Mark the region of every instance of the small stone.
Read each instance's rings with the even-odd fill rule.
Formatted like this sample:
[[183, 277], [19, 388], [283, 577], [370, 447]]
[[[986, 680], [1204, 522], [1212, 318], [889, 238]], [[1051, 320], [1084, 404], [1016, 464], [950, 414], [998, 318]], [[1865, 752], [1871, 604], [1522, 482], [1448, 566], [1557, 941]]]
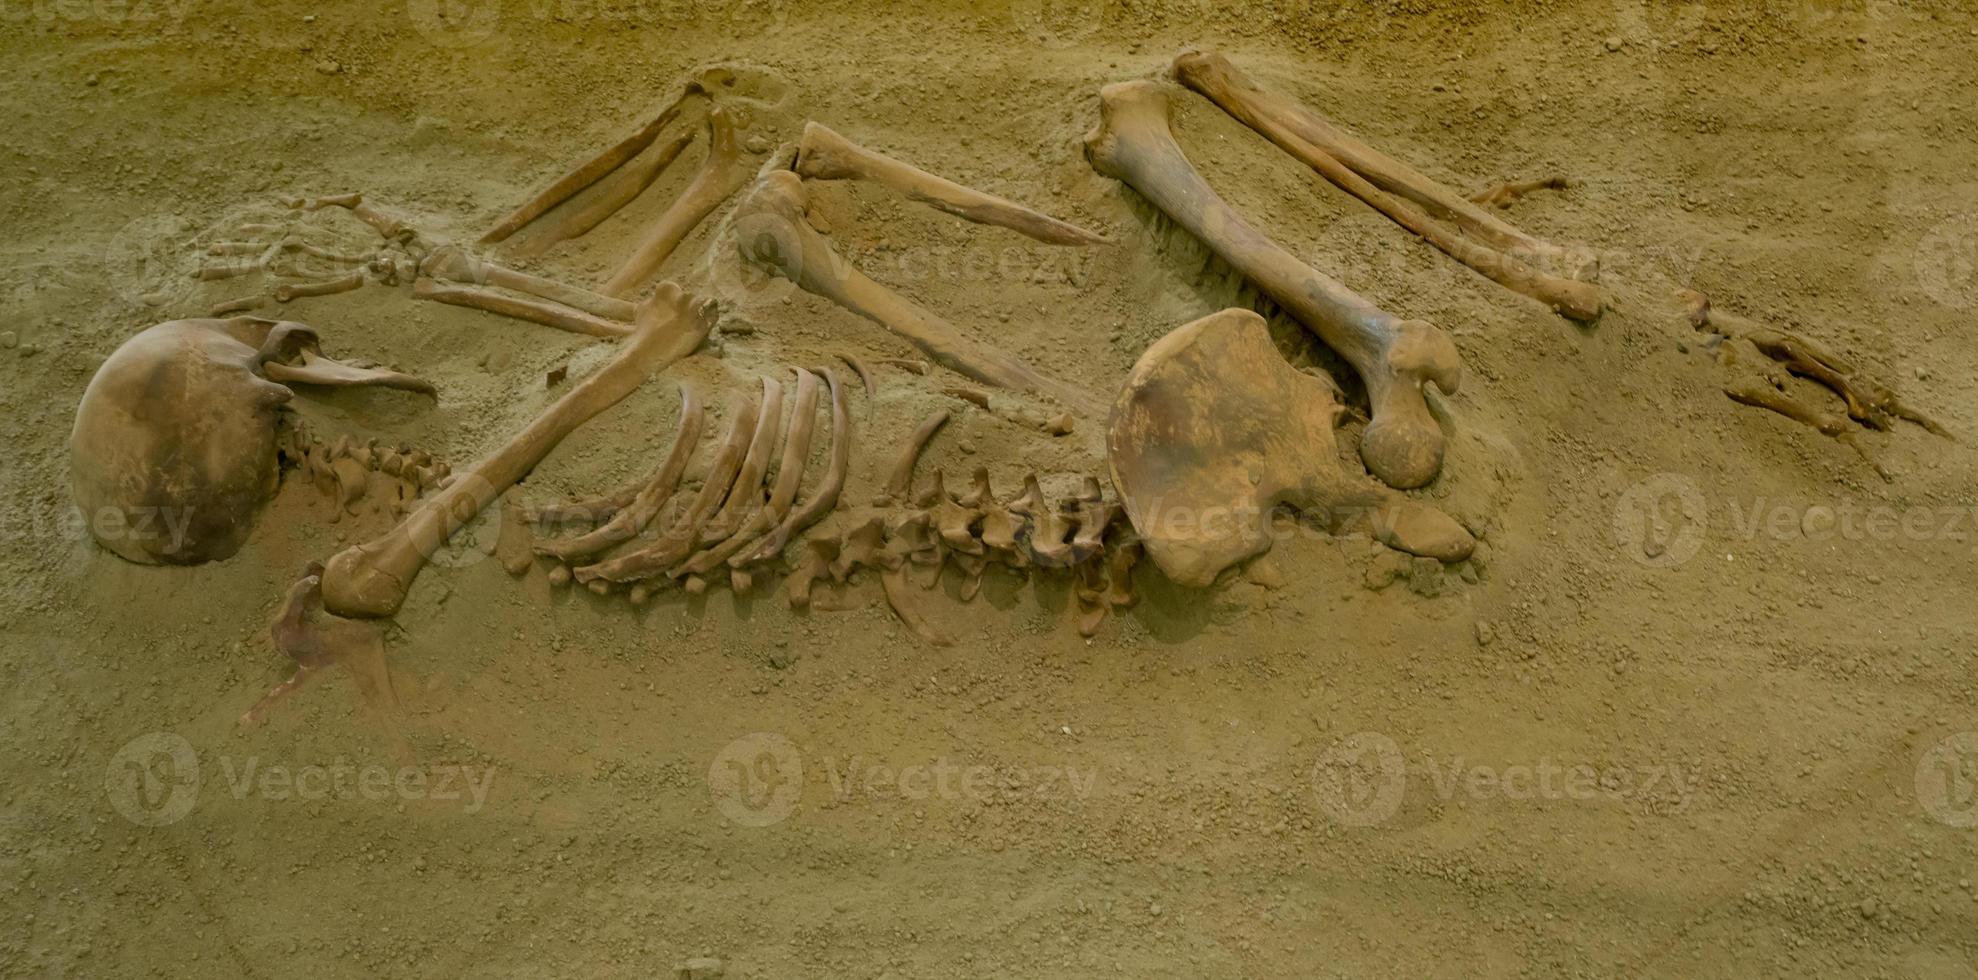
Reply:
[[1477, 644], [1481, 647], [1488, 647], [1496, 641], [1496, 632], [1494, 626], [1486, 621], [1478, 621], [1475, 625], [1475, 637]]
[[1605, 39], [1604, 44], [1606, 50], [1611, 53], [1620, 51], [1623, 45], [1622, 39], [1617, 36], [1610, 36]]
[[1480, 583], [1480, 576], [1475, 567], [1467, 563], [1458, 566], [1458, 574], [1462, 581], [1473, 586]]
[[317, 72], [327, 75], [334, 75], [339, 73], [341, 69], [341, 65], [333, 59], [324, 59], [317, 62], [316, 67]]
[[767, 153], [773, 146], [768, 139], [760, 134], [756, 134], [749, 137], [745, 142], [745, 147], [747, 151], [753, 154]]
[[1287, 583], [1284, 574], [1275, 562], [1266, 555], [1258, 557], [1246, 565], [1243, 571], [1244, 577], [1252, 583], [1269, 590], [1281, 589]]
[[1402, 574], [1406, 566], [1405, 558], [1399, 552], [1383, 549], [1373, 557], [1365, 572], [1363, 580], [1366, 588], [1375, 591], [1379, 591], [1393, 584]]
[[711, 957], [697, 957], [682, 962], [675, 967], [675, 980], [717, 980], [725, 976], [725, 962]]
[[780, 649], [771, 653], [768, 659], [769, 666], [777, 670], [786, 670], [798, 659], [794, 653], [786, 649]]
[[1408, 583], [1411, 591], [1424, 598], [1432, 598], [1439, 595], [1443, 587], [1443, 568], [1441, 562], [1435, 558], [1418, 556], [1409, 561], [1407, 572]]
[[12, 349], [18, 346], [18, 335], [12, 331], [0, 332], [0, 349]]

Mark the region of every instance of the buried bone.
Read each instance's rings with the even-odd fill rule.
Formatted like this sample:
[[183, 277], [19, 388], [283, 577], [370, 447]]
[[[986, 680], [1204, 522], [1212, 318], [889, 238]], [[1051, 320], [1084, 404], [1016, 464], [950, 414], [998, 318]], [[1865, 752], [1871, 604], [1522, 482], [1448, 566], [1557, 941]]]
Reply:
[[793, 169], [802, 178], [820, 180], [862, 180], [882, 184], [916, 201], [976, 223], [1009, 228], [1043, 243], [1061, 245], [1090, 245], [1107, 243], [1104, 237], [1016, 203], [959, 184], [860, 146], [821, 124], [809, 122], [803, 131]]
[[1047, 395], [1073, 408], [1096, 409], [1090, 397], [1078, 388], [1042, 374], [1021, 359], [966, 336], [950, 324], [864, 275], [839, 255], [804, 219], [808, 198], [799, 177], [790, 171], [773, 171], [763, 176], [749, 191], [738, 208], [737, 243], [745, 259], [890, 330], [915, 345], [937, 363], [982, 383]]
[[370, 618], [388, 617], [397, 611], [426, 562], [452, 534], [531, 471], [564, 437], [635, 390], [651, 375], [697, 350], [715, 325], [714, 305], [701, 302], [670, 283], [664, 283], [638, 310], [636, 331], [624, 340], [611, 361], [575, 385], [541, 415], [489, 457], [460, 472], [449, 486], [425, 500], [398, 526], [380, 538], [346, 549], [329, 560], [322, 581], [326, 609], [340, 616]]
[[1455, 392], [1463, 370], [1454, 344], [1448, 336], [1425, 321], [1400, 319], [1305, 264], [1252, 227], [1211, 189], [1181, 151], [1170, 130], [1168, 98], [1162, 88], [1148, 81], [1108, 85], [1101, 93], [1102, 122], [1086, 137], [1087, 155], [1097, 170], [1127, 183], [1198, 238], [1354, 366], [1367, 388], [1373, 415], [1360, 440], [1361, 456], [1375, 475], [1393, 487], [1409, 488], [1429, 483], [1441, 468], [1445, 439], [1427, 406], [1423, 386], [1432, 383], [1445, 392]]
[[1448, 561], [1466, 558], [1475, 542], [1459, 524], [1435, 509], [1371, 482], [1346, 476], [1338, 465], [1333, 430], [1339, 410], [1329, 385], [1295, 370], [1274, 349], [1261, 316], [1232, 308], [1183, 325], [1152, 345], [1135, 365], [1115, 405], [1108, 435], [1108, 463], [1131, 523], [1153, 561], [1178, 585], [1209, 586], [1224, 569], [1271, 548], [1271, 512], [1286, 504], [1334, 528], [1368, 523], [1377, 538], [1396, 549]]

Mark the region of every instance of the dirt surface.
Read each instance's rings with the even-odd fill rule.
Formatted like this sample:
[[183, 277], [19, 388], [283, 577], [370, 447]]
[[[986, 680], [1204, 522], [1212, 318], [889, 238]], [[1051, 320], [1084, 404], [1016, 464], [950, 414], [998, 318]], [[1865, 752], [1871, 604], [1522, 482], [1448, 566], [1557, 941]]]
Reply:
[[[0, 705], [0, 974], [11, 976], [664, 976], [694, 956], [721, 959], [729, 977], [1978, 976], [1978, 493], [1978, 349], [1965, 329], [1978, 307], [1977, 18], [1949, 3], [1465, 4], [998, 3], [901, 9], [759, 0], [292, 5], [0, 0], [0, 215], [9, 233], [0, 270]], [[979, 336], [1105, 395], [1168, 329], [1251, 297], [1206, 253], [1080, 156], [1103, 83], [1158, 75], [1184, 45], [1205, 45], [1459, 189], [1558, 171], [1576, 183], [1515, 205], [1522, 227], [1599, 248], [1618, 308], [1582, 329], [1432, 252], [1196, 96], [1176, 90], [1179, 138], [1212, 184], [1282, 244], [1390, 309], [1452, 332], [1469, 376], [1437, 405], [1452, 446], [1443, 478], [1420, 493], [1484, 533], [1484, 554], [1459, 566], [1416, 568], [1364, 538], [1288, 532], [1263, 569], [1184, 592], [1143, 566], [1134, 609], [1081, 640], [1064, 586], [995, 576], [971, 605], [948, 583], [918, 602], [957, 647], [922, 646], [863, 584], [843, 611], [793, 615], [777, 590], [660, 597], [645, 608], [509, 575], [465, 548], [426, 573], [387, 636], [397, 712], [375, 711], [341, 670], [314, 682], [255, 729], [234, 720], [289, 671], [265, 624], [303, 564], [387, 527], [290, 480], [239, 556], [197, 569], [138, 568], [96, 548], [69, 515], [65, 437], [95, 366], [137, 329], [264, 288], [258, 280], [193, 281], [200, 246], [282, 213], [277, 197], [360, 190], [441, 237], [467, 240], [569, 165], [638, 126], [698, 66], [730, 63], [765, 104], [752, 123], [768, 147], [814, 118], [869, 146], [1109, 233], [1112, 247], [1056, 250], [854, 186], [819, 190], [819, 219], [862, 268]], [[473, 460], [554, 399], [547, 371], [588, 372], [609, 350], [583, 338], [376, 288], [286, 306], [342, 352], [425, 374], [442, 388], [436, 405], [387, 391], [308, 398], [310, 424]], [[901, 357], [897, 338], [817, 298], [742, 274], [710, 221], [663, 270], [726, 304], [714, 344], [568, 440], [518, 492], [531, 503], [607, 491], [651, 468], [671, 432], [680, 379], [715, 397], [840, 348]], [[1723, 397], [1728, 371], [1661, 297], [1680, 284], [1841, 349], [1961, 437], [1953, 443], [1909, 426], [1861, 440], [1893, 479], [1816, 431]], [[1058, 439], [968, 410], [931, 447], [926, 466], [1061, 479], [1104, 470], [1100, 422]], [[877, 400], [859, 398], [850, 496], [865, 500], [948, 378], [882, 370]], [[693, 171], [698, 144], [628, 213], [530, 267], [574, 282], [599, 282]], [[307, 219], [313, 235], [360, 244], [367, 230], [331, 211]], [[1289, 354], [1337, 369], [1277, 318]]]

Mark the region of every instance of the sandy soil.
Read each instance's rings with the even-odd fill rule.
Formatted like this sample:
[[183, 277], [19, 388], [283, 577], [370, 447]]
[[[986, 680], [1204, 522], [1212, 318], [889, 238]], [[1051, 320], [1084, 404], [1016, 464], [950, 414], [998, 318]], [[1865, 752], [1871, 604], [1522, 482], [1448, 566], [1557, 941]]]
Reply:
[[[766, 0], [335, 5], [0, 0], [4, 255], [0, 270], [0, 637], [0, 974], [12, 976], [658, 976], [699, 955], [737, 977], [1978, 976], [1978, 559], [1978, 388], [1968, 324], [1978, 305], [1977, 18], [1950, 5], [1821, 0], [1726, 9], [1629, 1], [1497, 5], [996, 2], [887, 10]], [[1103, 83], [1153, 75], [1185, 44], [1217, 45], [1255, 74], [1458, 187], [1561, 171], [1578, 185], [1516, 205], [1521, 225], [1600, 249], [1620, 307], [1585, 330], [1448, 262], [1193, 95], [1178, 98], [1178, 132], [1212, 183], [1282, 243], [1392, 309], [1451, 331], [1470, 374], [1439, 406], [1453, 446], [1445, 477], [1421, 493], [1487, 533], [1484, 559], [1384, 586], [1394, 560], [1364, 538], [1293, 534], [1274, 554], [1286, 582], [1183, 592], [1143, 568], [1140, 605], [1087, 642], [1073, 632], [1064, 588], [997, 578], [974, 604], [923, 597], [954, 649], [918, 644], [865, 585], [849, 611], [793, 615], [776, 592], [663, 598], [640, 610], [459, 555], [426, 574], [389, 635], [399, 712], [382, 716], [334, 673], [246, 732], [234, 719], [288, 671], [264, 624], [303, 562], [386, 527], [384, 516], [344, 519], [311, 487], [286, 486], [237, 558], [196, 569], [137, 568], [102, 553], [68, 519], [65, 439], [79, 393], [101, 360], [136, 329], [245, 293], [251, 281], [193, 282], [194, 248], [292, 195], [361, 190], [446, 237], [468, 238], [578, 158], [635, 127], [694, 66], [732, 61], [778, 105], [757, 122], [772, 143], [814, 118], [873, 147], [1109, 232], [1117, 246], [1072, 254], [930, 213], [869, 189], [830, 188], [819, 210], [867, 270], [979, 335], [1105, 393], [1167, 329], [1252, 296], [1079, 153]], [[588, 340], [375, 288], [291, 305], [332, 347], [426, 374], [444, 391], [436, 406], [377, 391], [310, 399], [311, 423], [474, 459], [544, 406], [546, 370], [595, 365], [605, 351]], [[1680, 284], [1842, 348], [1964, 438], [1950, 443], [1910, 426], [1862, 440], [1893, 480], [1811, 429], [1725, 399], [1726, 370], [1656, 298]], [[672, 372], [715, 393], [842, 346], [899, 356], [901, 342], [823, 301], [739, 276], [710, 222], [665, 270], [728, 301], [717, 347]], [[676, 412], [673, 385], [654, 382], [561, 447], [521, 491], [531, 501], [605, 491], [652, 465]], [[1061, 440], [969, 412], [929, 453], [951, 475], [988, 463], [999, 481], [1101, 471], [1099, 425]], [[943, 381], [891, 372], [860, 414], [852, 493], [867, 496]], [[693, 169], [680, 164], [628, 214], [534, 266], [577, 282], [600, 279]], [[316, 228], [358, 243], [362, 229], [326, 213]]]

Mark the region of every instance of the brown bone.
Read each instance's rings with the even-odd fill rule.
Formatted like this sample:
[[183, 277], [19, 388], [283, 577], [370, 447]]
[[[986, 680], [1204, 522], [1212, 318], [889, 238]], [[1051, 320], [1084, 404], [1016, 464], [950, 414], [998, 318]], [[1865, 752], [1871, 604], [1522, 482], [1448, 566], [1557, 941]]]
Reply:
[[702, 486], [683, 511], [656, 542], [646, 547], [576, 570], [576, 579], [586, 584], [632, 582], [662, 574], [691, 552], [697, 541], [704, 524], [728, 493], [747, 453], [759, 416], [759, 405], [754, 401], [738, 395], [731, 401], [728, 427]]
[[661, 465], [645, 485], [603, 525], [589, 533], [568, 539], [555, 539], [539, 543], [534, 549], [537, 553], [567, 562], [591, 557], [639, 534], [662, 509], [674, 492], [698, 443], [704, 420], [704, 409], [692, 390], [683, 385], [681, 389], [682, 404], [673, 444]]
[[1462, 367], [1453, 341], [1425, 321], [1401, 320], [1307, 265], [1258, 232], [1212, 190], [1186, 158], [1170, 131], [1168, 98], [1161, 86], [1145, 81], [1108, 85], [1101, 93], [1102, 122], [1086, 138], [1087, 155], [1099, 171], [1124, 181], [1197, 237], [1350, 362], [1366, 384], [1373, 415], [1362, 436], [1360, 451], [1369, 468], [1388, 485], [1405, 488], [1428, 484], [1440, 470], [1445, 440], [1424, 400], [1423, 383], [1433, 383], [1447, 393], [1457, 390]]
[[832, 512], [837, 505], [848, 471], [851, 448], [850, 417], [847, 397], [836, 374], [827, 367], [820, 369], [832, 394], [833, 443], [826, 475], [809, 500], [785, 518], [775, 529], [739, 551], [728, 560], [731, 568], [739, 568], [748, 563], [767, 560], [781, 553], [793, 536], [807, 529]]
[[701, 91], [698, 83], [690, 83], [685, 90], [638, 131], [565, 174], [508, 215], [482, 236], [479, 243], [485, 245], [498, 243], [640, 154], [657, 139], [660, 132], [677, 117], [687, 99]]
[[1441, 512], [1366, 480], [1348, 478], [1338, 467], [1333, 430], [1339, 411], [1330, 386], [1291, 367], [1274, 349], [1262, 318], [1248, 310], [1230, 309], [1181, 326], [1147, 349], [1131, 372], [1114, 408], [1108, 438], [1108, 459], [1114, 484], [1149, 555], [1178, 585], [1208, 586], [1224, 568], [1270, 549], [1272, 511], [1285, 503], [1335, 528], [1370, 522], [1374, 534], [1394, 548], [1447, 561], [1466, 558], [1475, 543], [1469, 533]]
[[1047, 244], [1066, 245], [1107, 244], [1107, 238], [1008, 200], [969, 188], [861, 146], [817, 122], [808, 122], [800, 139], [794, 169], [802, 178], [822, 180], [856, 179], [878, 183], [920, 202], [975, 223], [1005, 227]]
[[786, 436], [778, 457], [777, 479], [766, 502], [751, 512], [745, 524], [720, 544], [706, 549], [687, 562], [682, 570], [694, 574], [705, 574], [759, 540], [759, 536], [779, 524], [785, 518], [794, 502], [807, 464], [815, 422], [817, 396], [817, 376], [798, 368], [798, 383]]
[[913, 471], [918, 460], [935, 434], [951, 420], [951, 414], [945, 410], [937, 410], [926, 417], [918, 426], [896, 460], [885, 489], [873, 501], [875, 506], [888, 506], [905, 501], [911, 486]]
[[451, 282], [489, 285], [524, 293], [571, 307], [602, 318], [629, 323], [633, 318], [637, 305], [630, 301], [604, 296], [590, 290], [512, 269], [474, 256], [459, 246], [447, 245], [434, 250], [420, 265], [422, 275]]
[[970, 338], [945, 321], [867, 277], [843, 259], [806, 221], [807, 195], [796, 173], [772, 170], [755, 184], [737, 210], [745, 230], [753, 226], [758, 232], [737, 235], [743, 258], [890, 330], [915, 345], [941, 365], [983, 383], [1044, 394], [1075, 408], [1096, 410], [1093, 400], [1082, 390], [1043, 375], [1017, 357]]
[[330, 612], [347, 617], [377, 618], [393, 615], [401, 605], [424, 564], [451, 535], [532, 470], [570, 433], [626, 396], [654, 373], [693, 353], [711, 332], [716, 318], [713, 304], [700, 302], [671, 283], [664, 283], [638, 310], [636, 331], [624, 341], [611, 361], [581, 381], [495, 453], [458, 474], [449, 486], [425, 500], [392, 531], [373, 541], [351, 547], [329, 560], [323, 579], [324, 604]]
[[1442, 220], [1451, 221], [1492, 248], [1513, 254], [1538, 257], [1557, 262], [1568, 260], [1568, 251], [1522, 232], [1473, 201], [1349, 135], [1306, 106], [1261, 88], [1219, 53], [1185, 50], [1173, 61], [1173, 72], [1181, 83], [1201, 93], [1263, 135], [1276, 141], [1275, 133], [1293, 136], [1339, 161], [1383, 191], [1406, 198]]
[[675, 249], [711, 212], [746, 183], [750, 170], [737, 137], [737, 128], [731, 110], [719, 106], [708, 113], [709, 148], [707, 156], [686, 190], [655, 220], [638, 246], [600, 290], [605, 294], [623, 299], [652, 277]]
[[509, 296], [480, 287], [459, 285], [444, 285], [432, 279], [422, 278], [414, 282], [413, 297], [503, 315], [589, 336], [607, 339], [621, 339], [635, 332], [633, 325], [600, 317], [553, 302]]
[[1246, 83], [1237, 85], [1235, 69], [1217, 56], [1183, 55], [1182, 62], [1198, 69], [1180, 72], [1194, 88], [1332, 182], [1460, 262], [1505, 287], [1545, 303], [1564, 316], [1585, 323], [1598, 318], [1604, 303], [1599, 289], [1591, 284], [1540, 273], [1510, 254], [1474, 242], [1430, 217], [1421, 207], [1400, 196], [1384, 192], [1352, 168], [1297, 133], [1282, 121], [1286, 113], [1279, 111], [1284, 101]]
[[766, 376], [762, 381], [763, 392], [756, 427], [741, 467], [726, 498], [719, 509], [708, 521], [702, 531], [703, 540], [714, 542], [723, 541], [737, 531], [751, 514], [763, 504], [762, 482], [771, 464], [782, 421], [783, 385]]
[[515, 251], [524, 256], [538, 256], [560, 243], [584, 236], [642, 195], [672, 163], [693, 139], [693, 132], [683, 132], [664, 143], [655, 151], [616, 171], [596, 184], [586, 199], [573, 201], [565, 213], [554, 215], [550, 224]]

